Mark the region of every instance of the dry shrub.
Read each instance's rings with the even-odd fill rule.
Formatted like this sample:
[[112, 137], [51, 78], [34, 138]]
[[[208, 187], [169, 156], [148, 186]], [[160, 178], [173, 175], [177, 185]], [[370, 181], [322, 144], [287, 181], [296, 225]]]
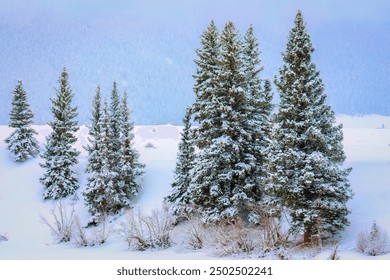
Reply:
[[236, 254], [249, 253], [253, 251], [259, 240], [259, 234], [257, 229], [253, 227], [244, 224], [241, 219], [237, 218], [232, 222], [224, 223], [220, 223], [213, 227], [208, 227], [208, 230], [214, 229], [214, 237], [213, 244], [216, 250], [216, 254], [220, 256], [234, 255]]
[[249, 207], [253, 214], [250, 217], [250, 222], [259, 226], [260, 232], [260, 237], [262, 241], [262, 250], [265, 252], [273, 251], [281, 246], [283, 246], [288, 242], [289, 236], [289, 232], [282, 229], [282, 224], [288, 224], [289, 222], [283, 210], [279, 216], [275, 217], [269, 214], [271, 211], [267, 208], [268, 206], [266, 205], [250, 204]]
[[75, 222], [74, 239], [73, 239], [75, 244], [78, 246], [85, 247], [89, 246], [89, 239], [86, 230], [86, 228], [82, 226], [79, 218], [76, 218]]
[[112, 231], [111, 227], [107, 227], [107, 220], [104, 215], [100, 216], [100, 220], [95, 226], [87, 228], [82, 226], [80, 219], [76, 216], [74, 231], [72, 241], [78, 246], [83, 247], [99, 245], [104, 244], [110, 235]]
[[134, 250], [143, 251], [150, 248], [166, 248], [171, 246], [171, 235], [173, 227], [171, 218], [166, 208], [162, 210], [153, 210], [150, 216], [142, 213], [140, 209], [130, 211], [127, 222], [121, 224], [122, 228], [121, 232], [129, 247]]
[[41, 218], [44, 223], [49, 227], [52, 235], [56, 242], [60, 243], [61, 242], [69, 242], [71, 239], [73, 234], [75, 222], [75, 212], [74, 208], [76, 203], [72, 202], [68, 205], [65, 201], [59, 200], [49, 210], [50, 217], [46, 217], [42, 216]]
[[359, 251], [366, 254], [371, 256], [375, 256], [383, 254], [388, 252], [389, 248], [389, 241], [388, 236], [385, 230], [378, 226], [376, 222], [374, 221], [372, 226], [370, 232], [362, 231], [359, 233], [356, 246]]
[[340, 256], [339, 258], [338, 251], [338, 246], [339, 246], [338, 242], [336, 242], [333, 248], [333, 249], [330, 254], [328, 258], [330, 260], [339, 260]]
[[186, 221], [186, 242], [190, 248], [195, 250], [200, 249], [204, 247], [206, 242], [205, 237], [205, 228], [200, 218], [193, 216]]
[[83, 246], [81, 247], [99, 245], [105, 243], [111, 232], [106, 225], [106, 217], [103, 215], [97, 225], [88, 229], [82, 226], [79, 216], [76, 214], [75, 209], [76, 202], [72, 201], [68, 203], [64, 200], [58, 200], [49, 210], [49, 217], [41, 217], [42, 221], [49, 227], [55, 242], [67, 242], [71, 241], [78, 246]]

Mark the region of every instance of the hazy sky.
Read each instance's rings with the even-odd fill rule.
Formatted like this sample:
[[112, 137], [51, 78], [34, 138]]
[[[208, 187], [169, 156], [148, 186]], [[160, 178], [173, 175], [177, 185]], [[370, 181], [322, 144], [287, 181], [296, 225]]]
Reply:
[[89, 20], [103, 19], [109, 21], [114, 21], [118, 18], [131, 20], [132, 17], [154, 20], [164, 19], [168, 21], [177, 20], [182, 23], [189, 21], [199, 21], [204, 17], [207, 21], [212, 17], [231, 17], [232, 20], [237, 19], [243, 20], [256, 18], [261, 21], [269, 21], [277, 25], [284, 25], [286, 21], [291, 23], [291, 17], [298, 8], [302, 9], [307, 19], [318, 25], [328, 21], [345, 22], [357, 21], [373, 24], [389, 23], [390, 0], [306, 0], [299, 1], [289, 0], [198, 0], [194, 1], [186, 0], [60, 0], [0, 0], [0, 15], [12, 21], [27, 20], [39, 17], [46, 17], [50, 15], [64, 19]]
[[[301, 9], [316, 51], [313, 56], [326, 86], [330, 103], [339, 113], [369, 113], [373, 112], [390, 114], [390, 79], [390, 70], [388, 64], [390, 57], [390, 0], [305, 0], [301, 1], [285, 0], [0, 0], [0, 72], [2, 79], [0, 86], [0, 98], [10, 93], [17, 79], [22, 78], [32, 97], [39, 101], [32, 104], [41, 115], [49, 106], [49, 99], [44, 97], [51, 96], [59, 71], [64, 66], [68, 66], [75, 92], [81, 92], [79, 106], [83, 110], [81, 119], [87, 118], [91, 96], [97, 84], [101, 85], [103, 91], [108, 92], [113, 80], [118, 80], [123, 87], [128, 87], [130, 95], [134, 94], [135, 115], [144, 115], [146, 105], [149, 101], [157, 108], [169, 98], [174, 98], [178, 106], [166, 107], [166, 119], [170, 122], [172, 112], [176, 112], [172, 118], [180, 120], [185, 107], [193, 97], [192, 93], [195, 51], [199, 44], [200, 35], [213, 18], [220, 30], [227, 21], [233, 21], [242, 35], [251, 23], [259, 40], [265, 77], [272, 80], [282, 63], [281, 52], [285, 49], [288, 33], [292, 26], [297, 9]], [[6, 120], [9, 104], [7, 110], [0, 113], [0, 124]], [[47, 119], [38, 114], [38, 121]], [[177, 112], [177, 107], [183, 111]]]

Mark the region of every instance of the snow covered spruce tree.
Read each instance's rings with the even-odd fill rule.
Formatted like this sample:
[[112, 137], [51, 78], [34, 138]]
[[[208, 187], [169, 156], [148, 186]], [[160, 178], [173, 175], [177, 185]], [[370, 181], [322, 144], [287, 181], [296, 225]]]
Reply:
[[119, 174], [120, 179], [117, 190], [114, 195], [116, 197], [114, 206], [113, 204], [114, 211], [119, 211], [125, 207], [130, 207], [132, 201], [138, 194], [141, 189], [141, 186], [139, 181], [140, 177], [143, 173], [144, 164], [139, 162], [139, 152], [133, 147], [134, 133], [134, 124], [130, 119], [130, 113], [127, 102], [127, 94], [125, 90], [120, 109], [121, 114], [120, 137], [120, 141], [121, 145], [120, 149]]
[[[131, 206], [131, 202], [138, 193], [141, 188], [139, 181], [139, 177], [143, 174], [142, 168], [145, 166], [138, 161], [139, 155], [137, 151], [133, 148], [134, 126], [130, 119], [130, 114], [127, 103], [127, 95], [125, 91], [121, 104], [116, 84], [114, 83], [111, 99], [110, 109], [106, 101], [102, 111], [101, 104], [100, 88], [98, 88], [93, 102], [92, 117], [92, 124], [89, 131], [89, 138], [90, 144], [85, 148], [89, 153], [87, 168], [86, 170], [89, 174], [86, 190], [83, 193], [90, 212], [93, 216], [92, 223], [97, 223], [101, 218], [111, 214], [117, 214], [124, 208]], [[113, 110], [117, 110], [117, 123], [113, 119]], [[120, 138], [114, 138], [115, 135]]]
[[[87, 170], [90, 175], [88, 179], [86, 190], [83, 193], [90, 213], [92, 214], [92, 223], [96, 224], [107, 215], [112, 212], [112, 194], [117, 179], [117, 175], [113, 170], [114, 163], [112, 152], [112, 137], [110, 125], [110, 119], [108, 105], [106, 101], [104, 102], [102, 111], [100, 114], [100, 93], [98, 91], [93, 104], [93, 120], [90, 132], [90, 146], [88, 146], [89, 156]], [[94, 131], [97, 132], [93, 137]]]
[[[215, 106], [218, 87], [218, 75], [220, 71], [220, 34], [213, 21], [212, 21], [203, 33], [201, 37], [201, 47], [195, 50], [198, 57], [195, 61], [197, 68], [195, 76], [195, 84], [193, 89], [196, 97], [195, 101], [191, 108], [194, 119], [199, 124], [194, 131], [194, 145], [199, 149], [195, 159], [194, 165], [190, 172], [190, 187], [189, 191], [191, 199], [190, 204], [193, 209], [195, 203], [201, 206], [195, 210], [199, 212], [206, 207], [210, 208], [215, 205], [209, 201], [210, 193], [210, 187], [209, 183], [214, 179], [215, 173], [211, 175], [211, 169], [205, 170], [203, 166], [207, 166], [208, 156], [205, 149], [211, 145], [211, 139], [216, 137], [216, 133], [217, 129], [214, 125], [216, 113], [212, 110]], [[209, 161], [214, 159], [210, 156]], [[203, 174], [199, 173], [205, 171]], [[200, 163], [202, 166], [198, 166]]]
[[105, 186], [101, 176], [103, 165], [103, 148], [107, 148], [102, 145], [102, 129], [101, 129], [103, 117], [100, 87], [97, 87], [96, 93], [93, 102], [91, 125], [89, 127], [89, 137], [88, 135], [89, 144], [85, 148], [88, 153], [88, 159], [86, 168], [86, 172], [88, 173], [87, 185], [83, 194], [90, 213], [94, 216], [93, 220], [99, 219], [98, 213], [102, 211], [101, 200], [100, 196], [104, 196]]
[[[277, 203], [286, 208], [291, 218], [291, 232], [304, 232], [304, 242], [319, 241], [322, 235], [333, 234], [345, 228], [348, 224], [347, 216], [349, 212], [346, 205], [347, 201], [353, 196], [347, 177], [351, 169], [343, 169], [342, 165], [345, 159], [342, 143], [343, 136], [341, 125], [336, 125], [334, 113], [326, 103], [326, 97], [323, 83], [315, 66], [311, 61], [311, 57], [314, 50], [300, 11], [298, 11], [295, 20], [295, 25], [290, 32], [286, 50], [283, 54], [284, 65], [279, 71], [279, 76], [275, 81], [280, 97], [279, 109], [275, 117], [276, 124], [273, 135], [274, 143], [272, 149], [269, 173], [270, 182], [267, 192], [271, 195], [270, 199], [271, 203]], [[279, 208], [274, 204], [275, 209]]]
[[165, 198], [165, 201], [170, 204], [170, 210], [177, 222], [179, 221], [192, 211], [190, 207], [191, 194], [189, 190], [191, 178], [190, 172], [194, 165], [195, 151], [193, 141], [193, 137], [191, 129], [191, 112], [190, 108], [187, 108], [185, 116], [183, 120], [184, 126], [181, 136], [181, 140], [179, 144], [176, 166], [174, 173], [174, 181], [172, 184], [172, 189], [170, 195]]
[[[197, 98], [195, 102], [195, 118], [199, 123], [199, 127], [196, 131], [196, 144], [199, 149], [191, 176], [192, 177], [191, 186], [192, 202], [199, 211], [205, 222], [217, 222], [223, 220], [231, 221], [240, 216], [248, 217], [246, 206], [253, 199], [252, 195], [255, 188], [253, 181], [248, 179], [255, 167], [256, 160], [249, 146], [252, 139], [252, 134], [248, 128], [249, 106], [249, 99], [245, 91], [246, 85], [246, 78], [243, 65], [243, 44], [233, 23], [229, 22], [225, 26], [220, 37], [220, 51], [218, 51], [218, 39], [214, 37], [217, 33], [212, 23], [202, 37], [203, 51], [207, 45], [209, 50], [212, 42], [214, 44], [216, 57], [210, 60], [210, 54], [202, 56], [196, 61], [198, 68], [196, 78], [197, 82], [194, 88]], [[201, 56], [205, 52], [197, 51]], [[215, 66], [211, 63], [215, 60]]]
[[245, 76], [245, 89], [248, 101], [247, 110], [247, 116], [245, 124], [245, 129], [250, 133], [251, 137], [248, 143], [248, 153], [253, 156], [246, 180], [245, 190], [249, 199], [248, 212], [249, 210], [249, 220], [254, 223], [259, 223], [260, 218], [258, 211], [250, 211], [254, 204], [257, 208], [261, 206], [265, 185], [270, 143], [271, 123], [270, 118], [273, 107], [272, 100], [271, 86], [268, 80], [261, 81], [260, 74], [263, 69], [261, 65], [259, 44], [254, 34], [252, 24], [246, 33], [244, 38], [243, 59], [243, 69]]
[[54, 120], [48, 124], [52, 127], [52, 131], [47, 138], [46, 149], [41, 157], [46, 161], [40, 165], [45, 169], [44, 175], [40, 179], [45, 189], [43, 196], [46, 199], [58, 199], [73, 194], [79, 187], [75, 174], [71, 167], [78, 162], [77, 157], [79, 153], [72, 145], [78, 140], [74, 134], [78, 129], [76, 118], [77, 114], [77, 107], [72, 107], [71, 102], [72, 102], [73, 94], [68, 81], [68, 73], [64, 67], [59, 80], [60, 87], [55, 98], [51, 99], [53, 104], [52, 109]]
[[27, 101], [27, 95], [23, 87], [23, 82], [19, 80], [13, 92], [12, 109], [10, 113], [10, 121], [9, 126], [15, 129], [11, 134], [5, 141], [6, 147], [11, 153], [15, 161], [20, 162], [26, 161], [28, 159], [37, 155], [39, 151], [39, 146], [35, 136], [38, 133], [33, 129], [31, 127], [33, 116], [33, 114]]
[[196, 96], [196, 100], [191, 109], [194, 116], [194, 120], [200, 124], [196, 129], [194, 136], [196, 145], [201, 149], [209, 145], [213, 128], [212, 126], [213, 116], [209, 115], [210, 106], [212, 101], [217, 95], [218, 85], [219, 87], [218, 77], [220, 70], [220, 35], [218, 30], [213, 21], [212, 21], [201, 37], [201, 45], [203, 46], [195, 51], [199, 58], [194, 61], [197, 66], [196, 74], [194, 76], [195, 80], [194, 91]]
[[111, 154], [113, 166], [112, 164], [112, 170], [115, 174], [114, 183], [115, 186], [118, 186], [120, 179], [120, 164], [119, 166], [121, 155], [121, 127], [123, 124], [123, 115], [121, 112], [120, 96], [117, 88], [117, 84], [114, 80], [113, 87], [110, 98], [109, 115], [109, 121], [111, 140]]
[[[96, 92], [93, 102], [91, 125], [89, 127], [88, 136], [89, 144], [85, 148], [89, 154], [86, 168], [86, 172], [92, 174], [100, 169], [101, 165], [101, 160], [99, 150], [99, 141], [101, 134], [101, 124], [102, 112], [101, 95], [100, 88], [98, 85]], [[90, 176], [88, 180], [88, 184], [94, 180], [94, 176]]]

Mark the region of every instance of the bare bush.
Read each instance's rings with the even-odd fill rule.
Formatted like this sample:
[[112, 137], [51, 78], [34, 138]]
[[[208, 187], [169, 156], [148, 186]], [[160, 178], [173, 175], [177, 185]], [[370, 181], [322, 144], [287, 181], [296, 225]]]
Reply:
[[75, 226], [73, 238], [74, 242], [77, 246], [86, 247], [90, 245], [88, 236], [87, 235], [86, 228], [82, 226], [79, 218], [77, 217], [75, 220]]
[[101, 216], [98, 225], [92, 228], [92, 237], [90, 240], [90, 245], [94, 246], [95, 245], [99, 245], [104, 244], [110, 235], [112, 230], [107, 224], [107, 220], [105, 216]]
[[374, 221], [372, 226], [370, 232], [363, 231], [359, 233], [356, 246], [359, 251], [366, 254], [371, 256], [375, 256], [383, 254], [389, 251], [389, 241], [388, 236], [385, 230], [378, 226], [376, 222]]
[[[214, 235], [215, 237], [213, 242], [216, 249], [216, 253], [220, 256], [224, 256], [245, 253], [249, 253], [254, 250], [256, 244], [259, 240], [259, 236], [258, 232], [255, 228], [245, 225], [242, 220], [237, 218], [231, 223], [220, 223], [214, 227], [215, 232]], [[211, 226], [207, 229], [210, 230]]]
[[52, 206], [49, 210], [50, 217], [46, 217], [42, 216], [41, 218], [44, 223], [49, 227], [52, 235], [56, 242], [60, 243], [61, 242], [68, 242], [71, 240], [74, 229], [75, 221], [75, 212], [74, 207], [76, 203], [72, 202], [68, 206], [63, 200], [58, 200], [53, 207]]
[[251, 209], [252, 213], [250, 220], [251, 223], [256, 224], [260, 226], [260, 235], [262, 242], [262, 248], [264, 252], [271, 251], [281, 245], [283, 245], [287, 243], [290, 233], [287, 231], [284, 232], [282, 229], [282, 223], [289, 223], [284, 211], [281, 211], [280, 217], [274, 217], [268, 213], [272, 211], [268, 209], [266, 205], [250, 204], [249, 207]]
[[122, 228], [121, 232], [125, 239], [129, 247], [129, 248], [142, 251], [151, 248], [166, 248], [171, 246], [171, 235], [173, 227], [172, 224], [172, 220], [168, 213], [167, 209], [159, 210], [153, 210], [151, 215], [145, 215], [139, 209], [136, 211], [130, 211], [127, 222], [121, 224]]
[[78, 246], [84, 247], [88, 246], [92, 246], [104, 244], [112, 232], [111, 228], [107, 226], [106, 219], [104, 216], [101, 216], [100, 221], [96, 224], [98, 225], [88, 228], [82, 226], [78, 217], [76, 217], [73, 238], [73, 242]]
[[339, 246], [338, 242], [336, 242], [328, 258], [330, 260], [339, 260], [340, 256], [339, 258], [338, 251], [338, 246]]
[[193, 249], [201, 249], [205, 245], [204, 226], [200, 219], [196, 217], [191, 217], [193, 218], [188, 219], [187, 226], [188, 224], [187, 235], [187, 242], [189, 246]]
[[49, 217], [42, 216], [41, 219], [49, 228], [56, 243], [72, 241], [75, 245], [85, 247], [99, 245], [105, 243], [111, 232], [109, 228], [107, 228], [105, 215], [101, 216], [99, 221], [96, 226], [89, 228], [83, 227], [78, 216], [75, 211], [76, 200], [68, 203], [63, 200], [58, 200], [49, 210]]

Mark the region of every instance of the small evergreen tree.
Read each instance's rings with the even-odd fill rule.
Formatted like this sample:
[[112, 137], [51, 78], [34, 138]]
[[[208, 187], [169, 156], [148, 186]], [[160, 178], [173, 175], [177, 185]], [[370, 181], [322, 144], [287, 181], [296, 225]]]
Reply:
[[40, 179], [45, 189], [43, 196], [46, 199], [58, 199], [73, 194], [79, 187], [74, 171], [72, 170], [72, 166], [78, 163], [77, 157], [79, 153], [72, 145], [78, 140], [74, 134], [78, 129], [77, 121], [74, 119], [77, 115], [77, 107], [72, 107], [71, 102], [72, 102], [73, 94], [68, 81], [68, 73], [64, 67], [59, 80], [60, 87], [55, 98], [51, 99], [53, 104], [52, 109], [54, 119], [50, 124], [52, 131], [46, 140], [45, 150], [41, 157], [46, 161], [40, 165], [46, 170], [44, 174]]
[[190, 207], [191, 195], [190, 189], [191, 176], [190, 172], [194, 165], [195, 152], [191, 127], [191, 112], [189, 108], [187, 108], [185, 116], [183, 120], [184, 126], [181, 136], [181, 140], [179, 144], [176, 166], [174, 173], [174, 181], [172, 184], [171, 194], [165, 198], [165, 201], [169, 203], [171, 212], [174, 216], [176, 221], [179, 221], [183, 216], [192, 212], [191, 205]]
[[279, 72], [279, 78], [274, 81], [280, 94], [280, 103], [278, 112], [275, 117], [276, 126], [273, 132], [273, 143], [271, 155], [269, 173], [270, 183], [267, 189], [268, 193], [272, 194], [269, 201], [276, 209], [275, 203], [287, 208], [292, 221], [291, 232], [304, 232], [304, 242], [311, 242], [315, 234], [319, 239], [322, 234], [333, 234], [345, 228], [348, 224], [347, 216], [349, 212], [346, 205], [347, 201], [353, 196], [347, 176], [351, 170], [342, 168], [345, 157], [342, 144], [343, 135], [341, 125], [336, 125], [334, 113], [326, 103], [326, 96], [324, 92], [324, 86], [315, 65], [311, 62], [311, 55], [314, 50], [300, 11], [298, 11], [295, 20], [295, 25], [289, 35], [286, 51], [283, 54], [284, 65]]
[[20, 162], [26, 161], [28, 159], [37, 155], [39, 151], [39, 146], [35, 136], [38, 133], [33, 129], [31, 127], [33, 116], [33, 114], [27, 101], [27, 95], [23, 88], [23, 83], [19, 80], [13, 92], [12, 109], [10, 113], [10, 121], [9, 126], [15, 129], [11, 134], [5, 141], [6, 147], [11, 153], [15, 161]]

